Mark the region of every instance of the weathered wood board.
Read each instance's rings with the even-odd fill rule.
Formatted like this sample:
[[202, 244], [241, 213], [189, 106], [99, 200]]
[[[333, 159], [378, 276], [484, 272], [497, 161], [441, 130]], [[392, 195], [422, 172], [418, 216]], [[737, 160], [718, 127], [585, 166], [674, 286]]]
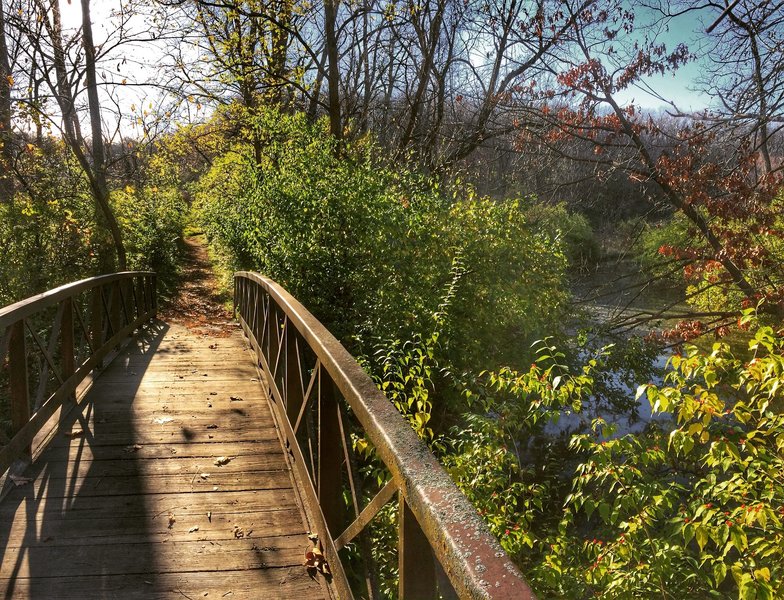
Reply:
[[257, 599], [306, 597], [310, 600], [329, 597], [325, 582], [309, 575], [302, 562], [308, 546], [307, 527], [267, 401], [251, 356], [238, 330], [228, 337], [213, 339], [191, 333], [182, 326], [163, 326], [156, 337], [129, 345], [100, 376], [77, 409], [68, 414], [48, 448], [26, 472], [24, 480], [0, 504], [0, 598], [124, 599], [197, 598]]

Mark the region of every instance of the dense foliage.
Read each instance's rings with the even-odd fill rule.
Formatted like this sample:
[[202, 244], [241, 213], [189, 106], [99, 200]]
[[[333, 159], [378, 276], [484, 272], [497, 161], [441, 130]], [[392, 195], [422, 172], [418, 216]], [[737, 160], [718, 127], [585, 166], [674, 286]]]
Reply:
[[476, 195], [469, 186], [454, 184], [448, 190], [405, 169], [385, 167], [373, 156], [377, 152], [370, 141], [343, 148], [340, 155], [320, 124], [309, 125], [303, 115], [282, 115], [270, 109], [252, 123], [263, 143], [260, 164], [254, 165], [254, 150], [250, 144], [237, 144], [216, 159], [197, 187], [196, 200], [205, 229], [213, 240], [229, 252], [237, 266], [258, 270], [278, 281], [359, 354], [370, 352], [378, 339], [409, 339], [429, 326], [430, 315], [436, 312], [455, 257], [459, 257], [467, 271], [453, 305], [449, 339], [450, 363], [459, 368], [524, 360], [531, 342], [547, 331], [554, 331], [566, 307], [563, 275], [566, 265], [557, 226], [531, 226], [526, 215], [533, 203], [531, 199], [494, 200]]
[[[90, 193], [87, 179], [63, 144], [52, 138], [41, 146], [30, 145], [24, 160], [17, 166], [24, 171], [26, 186], [16, 192], [13, 202], [0, 204], [0, 302], [4, 305], [61, 284], [115, 269], [115, 262], [111, 245]], [[128, 248], [128, 268], [133, 269], [151, 269], [160, 272], [164, 286], [170, 283], [176, 268], [177, 246], [187, 215], [187, 208], [174, 180], [159, 173], [154, 164], [123, 187], [119, 178], [110, 196], [112, 207], [117, 214]]]
[[501, 371], [484, 375], [478, 392], [468, 393], [491, 416], [467, 415], [465, 428], [454, 432], [457, 451], [444, 459], [461, 488], [479, 507], [507, 551], [521, 563], [543, 597], [661, 598], [781, 598], [784, 535], [784, 422], [784, 345], [781, 334], [762, 326], [748, 345], [754, 357], [745, 362], [735, 357], [727, 344], [717, 342], [708, 353], [690, 345], [672, 358], [663, 385], [641, 385], [639, 394], [648, 399], [657, 418], [643, 433], [616, 435], [612, 426], [598, 418], [590, 431], [573, 436], [568, 447], [551, 447], [547, 453], [537, 451], [544, 423], [557, 419], [566, 407], [577, 411], [593, 392], [593, 377], [602, 366], [603, 357], [591, 361], [577, 374], [568, 374], [551, 347], [527, 372]]

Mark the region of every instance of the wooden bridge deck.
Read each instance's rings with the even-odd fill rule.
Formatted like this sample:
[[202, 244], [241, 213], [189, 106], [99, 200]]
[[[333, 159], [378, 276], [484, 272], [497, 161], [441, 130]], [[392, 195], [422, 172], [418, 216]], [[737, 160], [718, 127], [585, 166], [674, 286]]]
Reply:
[[223, 338], [199, 336], [180, 326], [160, 324], [128, 345], [96, 381], [78, 408], [63, 418], [62, 430], [24, 475], [33, 481], [17, 486], [0, 504], [0, 595], [5, 598], [186, 598], [251, 599], [304, 597], [314, 600], [328, 596], [324, 582], [310, 577], [301, 563], [308, 544], [306, 522], [267, 400], [259, 382], [254, 360], [238, 330]]

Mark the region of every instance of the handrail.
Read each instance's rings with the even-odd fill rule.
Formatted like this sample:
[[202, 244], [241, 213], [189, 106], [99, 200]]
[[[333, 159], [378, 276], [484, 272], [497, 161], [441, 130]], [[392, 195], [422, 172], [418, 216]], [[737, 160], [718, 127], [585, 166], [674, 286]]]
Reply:
[[[264, 374], [308, 512], [320, 536], [339, 597], [353, 598], [338, 551], [359, 535], [363, 555], [369, 550], [360, 537], [373, 518], [397, 491], [400, 499], [398, 528], [399, 598], [436, 598], [439, 591], [447, 597], [455, 593], [461, 598], [527, 599], [535, 597], [523, 577], [500, 546], [474, 508], [418, 436], [352, 356], [328, 330], [294, 298], [275, 282], [254, 272], [235, 272], [234, 289], [235, 311]], [[359, 506], [360, 484], [353, 471], [354, 460], [349, 435], [348, 412], [352, 414], [392, 477], [364, 507]], [[349, 524], [344, 513], [344, 488], [350, 488], [354, 514]], [[373, 595], [372, 582], [368, 582], [369, 595]], [[447, 577], [439, 577], [439, 567]]]
[[[145, 322], [155, 317], [157, 310], [156, 273], [130, 271], [93, 277], [65, 285], [0, 309], [0, 409], [7, 406], [11, 423], [10, 440], [0, 450], [0, 476], [18, 459], [29, 459], [34, 438], [59, 408], [74, 401], [77, 388], [108, 354]], [[35, 392], [31, 397], [31, 384], [35, 384]]]

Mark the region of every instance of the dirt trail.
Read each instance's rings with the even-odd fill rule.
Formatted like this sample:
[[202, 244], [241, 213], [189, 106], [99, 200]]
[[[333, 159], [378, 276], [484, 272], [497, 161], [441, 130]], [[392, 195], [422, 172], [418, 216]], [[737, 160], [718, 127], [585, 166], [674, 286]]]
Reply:
[[222, 337], [229, 334], [233, 326], [231, 315], [224, 306], [218, 290], [218, 285], [203, 241], [196, 237], [186, 237], [184, 243], [182, 265], [178, 284], [177, 294], [163, 309], [160, 316], [166, 322], [180, 324], [198, 334]]

